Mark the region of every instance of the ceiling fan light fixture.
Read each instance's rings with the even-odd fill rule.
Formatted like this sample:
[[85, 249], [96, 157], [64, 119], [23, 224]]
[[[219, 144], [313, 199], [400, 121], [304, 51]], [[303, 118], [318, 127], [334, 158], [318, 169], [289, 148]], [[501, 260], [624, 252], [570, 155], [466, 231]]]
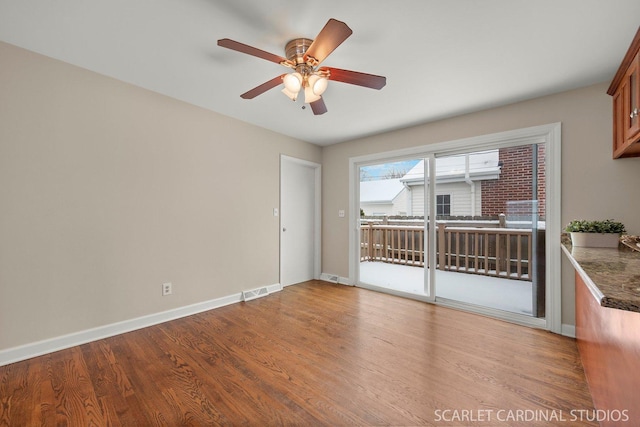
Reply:
[[324, 93], [328, 85], [328, 78], [314, 74], [308, 77], [308, 85], [312, 90], [314, 94], [319, 96]]
[[303, 79], [301, 73], [295, 72], [286, 75], [283, 79], [284, 86], [289, 92], [297, 94], [300, 90], [302, 86]]
[[295, 102], [297, 100], [298, 92], [293, 92], [289, 91], [286, 87], [282, 89], [282, 93], [283, 93], [293, 101]]
[[322, 97], [319, 95], [314, 93], [313, 89], [309, 86], [307, 86], [304, 93], [305, 97], [305, 103], [311, 103], [316, 101], [320, 99]]

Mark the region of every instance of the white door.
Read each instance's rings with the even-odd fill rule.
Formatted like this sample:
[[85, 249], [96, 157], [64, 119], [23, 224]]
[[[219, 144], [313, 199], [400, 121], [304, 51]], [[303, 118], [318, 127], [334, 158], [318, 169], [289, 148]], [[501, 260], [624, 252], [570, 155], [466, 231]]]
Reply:
[[317, 202], [319, 192], [316, 187], [318, 182], [319, 165], [287, 157], [282, 156], [280, 181], [281, 185], [280, 231], [281, 253], [281, 265], [280, 280], [282, 285], [286, 286], [314, 279], [317, 275], [319, 251], [319, 238], [318, 234], [319, 214]]

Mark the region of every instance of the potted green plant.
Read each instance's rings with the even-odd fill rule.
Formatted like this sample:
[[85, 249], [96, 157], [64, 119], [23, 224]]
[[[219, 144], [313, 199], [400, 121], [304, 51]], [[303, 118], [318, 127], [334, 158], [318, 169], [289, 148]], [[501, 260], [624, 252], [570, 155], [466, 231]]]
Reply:
[[579, 247], [603, 247], [614, 248], [618, 247], [620, 235], [626, 231], [624, 224], [610, 219], [598, 221], [578, 220], [573, 220], [565, 227], [565, 231], [571, 234], [572, 245]]

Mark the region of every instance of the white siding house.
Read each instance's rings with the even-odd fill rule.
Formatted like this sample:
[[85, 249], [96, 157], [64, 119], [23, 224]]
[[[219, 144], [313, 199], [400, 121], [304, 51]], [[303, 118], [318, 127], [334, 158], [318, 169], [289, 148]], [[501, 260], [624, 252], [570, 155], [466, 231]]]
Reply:
[[[501, 169], [498, 150], [497, 150], [436, 158], [436, 183], [435, 190], [438, 204], [437, 213], [441, 215], [462, 216], [470, 216], [481, 215], [482, 210], [481, 181], [499, 179]], [[420, 160], [407, 174], [400, 178], [400, 182], [405, 185], [407, 194], [407, 216], [423, 216], [428, 207], [424, 199], [425, 182], [424, 173], [424, 160]]]
[[[481, 207], [481, 194], [478, 184], [475, 192], [472, 192], [470, 185], [465, 182], [457, 182], [438, 185], [436, 191], [436, 196], [449, 196], [449, 204], [450, 210], [448, 214], [454, 216], [459, 216], [480, 215], [482, 211]], [[424, 197], [424, 185], [412, 185], [407, 192], [410, 199], [410, 205], [412, 208], [407, 210], [407, 215], [414, 216], [425, 216], [425, 210], [428, 210], [428, 203], [425, 204]]]
[[382, 216], [407, 215], [407, 193], [405, 185], [398, 179], [385, 179], [381, 180], [363, 181], [360, 184], [360, 206], [366, 216]]

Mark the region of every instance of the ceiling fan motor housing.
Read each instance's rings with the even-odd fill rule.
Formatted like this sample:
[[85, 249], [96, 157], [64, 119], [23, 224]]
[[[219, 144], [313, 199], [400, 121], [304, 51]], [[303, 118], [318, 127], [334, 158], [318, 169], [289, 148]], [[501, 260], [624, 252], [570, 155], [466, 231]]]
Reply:
[[306, 62], [304, 56], [306, 52], [313, 42], [313, 40], [305, 38], [296, 38], [288, 42], [285, 47], [285, 55], [287, 59], [293, 62], [297, 65], [303, 64]]

